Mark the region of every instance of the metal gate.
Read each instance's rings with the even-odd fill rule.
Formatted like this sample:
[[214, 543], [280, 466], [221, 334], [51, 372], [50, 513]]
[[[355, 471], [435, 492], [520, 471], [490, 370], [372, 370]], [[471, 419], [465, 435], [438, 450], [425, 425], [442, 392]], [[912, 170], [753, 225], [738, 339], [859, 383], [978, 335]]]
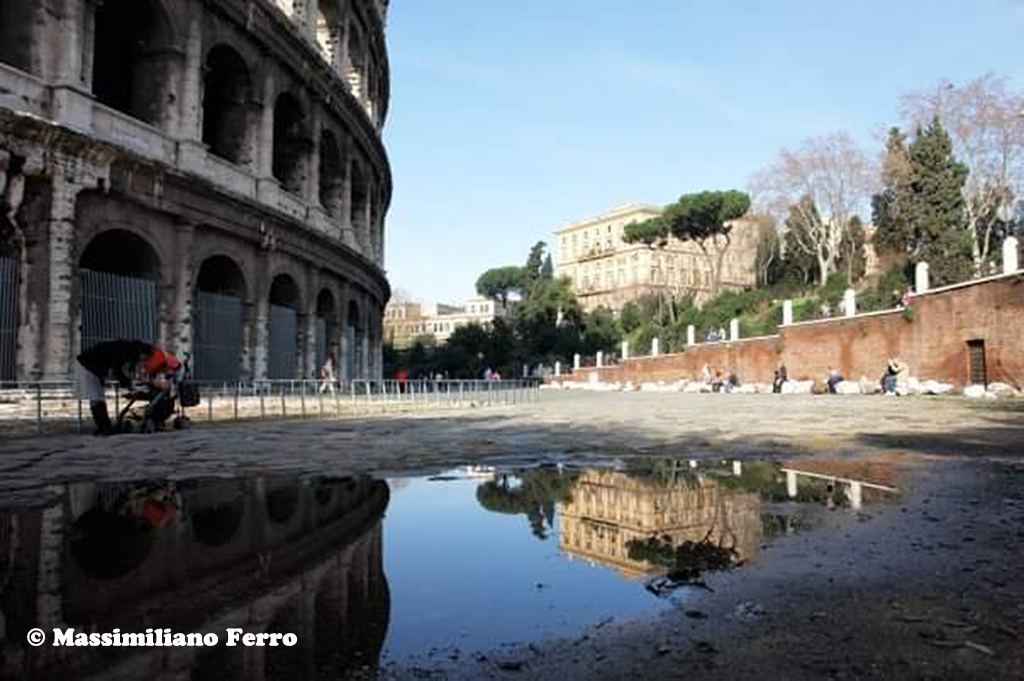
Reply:
[[298, 345], [297, 341], [298, 333], [298, 316], [296, 310], [286, 307], [271, 305], [270, 310], [268, 373], [268, 379], [290, 379], [297, 378]]
[[202, 291], [197, 291], [194, 310], [193, 374], [197, 380], [210, 381], [237, 381], [240, 377], [241, 356], [244, 349], [244, 301], [240, 298]]
[[[314, 367], [315, 375], [319, 376], [319, 369], [323, 366], [326, 359], [327, 351], [327, 320], [318, 317], [315, 321], [315, 330]], [[335, 374], [337, 374], [338, 368], [334, 367]]]
[[18, 314], [19, 282], [18, 276], [19, 270], [18, 260], [11, 258], [0, 258], [0, 380], [14, 380], [16, 376], [16, 353], [19, 322]]
[[972, 340], [967, 342], [968, 354], [968, 370], [969, 374], [968, 379], [969, 384], [987, 385], [987, 380], [985, 350], [985, 345], [984, 340]]
[[81, 314], [81, 349], [84, 350], [100, 342], [119, 339], [133, 339], [154, 343], [157, 336], [158, 297], [157, 283], [151, 280], [121, 276], [105, 272], [81, 269]]

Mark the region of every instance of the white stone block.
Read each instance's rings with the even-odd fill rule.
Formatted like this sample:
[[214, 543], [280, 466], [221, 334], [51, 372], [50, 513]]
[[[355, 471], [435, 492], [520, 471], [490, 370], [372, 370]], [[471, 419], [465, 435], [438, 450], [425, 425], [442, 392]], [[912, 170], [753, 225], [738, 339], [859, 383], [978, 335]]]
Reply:
[[915, 293], [919, 295], [928, 291], [930, 286], [929, 271], [929, 265], [925, 262], [918, 262], [915, 268]]
[[811, 394], [813, 389], [813, 381], [800, 381], [790, 380], [783, 383], [781, 392], [784, 394]]
[[1018, 260], [1019, 244], [1017, 237], [1006, 237], [1003, 243], [1003, 270], [1005, 274], [1009, 274], [1015, 272], [1020, 269]]
[[1018, 395], [1019, 393], [1014, 387], [1005, 383], [997, 382], [989, 384], [987, 392], [998, 397], [1013, 397]]
[[783, 319], [782, 324], [785, 326], [793, 324], [793, 300], [785, 300], [783, 304]]
[[963, 395], [970, 398], [979, 398], [984, 397], [986, 390], [984, 386], [980, 385], [969, 385], [964, 388]]
[[862, 394], [861, 386], [859, 382], [851, 381], [842, 381], [836, 385], [836, 394], [849, 395]]

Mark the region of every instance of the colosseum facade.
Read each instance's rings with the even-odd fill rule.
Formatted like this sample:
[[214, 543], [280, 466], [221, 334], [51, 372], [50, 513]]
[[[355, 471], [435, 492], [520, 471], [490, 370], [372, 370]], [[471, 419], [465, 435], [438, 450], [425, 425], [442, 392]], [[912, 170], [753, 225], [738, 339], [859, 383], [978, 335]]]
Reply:
[[389, 99], [389, 73], [384, 31], [388, 0], [4, 0], [0, 5], [0, 380], [61, 380], [67, 378], [79, 349], [108, 338], [132, 337], [155, 341], [178, 353], [192, 352], [197, 379], [222, 381], [310, 376], [328, 352], [335, 354], [341, 378], [380, 377], [382, 312], [391, 292], [383, 270], [384, 218], [391, 196], [390, 166], [380, 137]]

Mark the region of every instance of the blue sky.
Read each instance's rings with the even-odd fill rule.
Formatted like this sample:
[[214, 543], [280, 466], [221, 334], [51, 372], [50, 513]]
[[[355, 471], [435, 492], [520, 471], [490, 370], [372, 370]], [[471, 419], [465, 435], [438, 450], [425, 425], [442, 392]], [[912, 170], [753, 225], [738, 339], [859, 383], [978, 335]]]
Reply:
[[1011, 78], [1011, 86], [1024, 88], [1024, 3], [1019, 0], [932, 1], [906, 0], [787, 1], [572, 0], [392, 0], [388, 28], [392, 96], [385, 134], [394, 176], [394, 195], [387, 221], [386, 266], [393, 287], [425, 301], [456, 301], [472, 296], [476, 276], [488, 267], [522, 263], [535, 240], [552, 241], [555, 228], [626, 202], [666, 203], [691, 190], [746, 188], [751, 176], [774, 159], [780, 148], [797, 146], [804, 137], [845, 129], [873, 153], [881, 148], [880, 132], [898, 121], [898, 95], [909, 90], [934, 87], [941, 79], [962, 82], [990, 71]]

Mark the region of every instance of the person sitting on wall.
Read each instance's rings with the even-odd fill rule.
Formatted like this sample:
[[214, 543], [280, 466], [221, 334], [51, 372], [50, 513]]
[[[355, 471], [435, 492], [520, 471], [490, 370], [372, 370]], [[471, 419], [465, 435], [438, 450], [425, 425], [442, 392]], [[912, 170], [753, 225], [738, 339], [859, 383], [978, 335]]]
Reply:
[[718, 393], [723, 391], [723, 389], [725, 386], [725, 382], [720, 371], [716, 371], [714, 379], [711, 384], [712, 392]]
[[712, 373], [710, 368], [708, 364], [704, 364], [702, 370], [702, 380], [703, 384], [707, 385], [711, 385], [712, 381]]
[[882, 394], [886, 395], [896, 395], [897, 377], [903, 371], [903, 367], [896, 358], [889, 358], [886, 368], [881, 379]]
[[828, 367], [828, 377], [826, 382], [828, 391], [831, 394], [837, 394], [836, 386], [844, 380], [838, 368], [832, 367]]
[[787, 367], [783, 364], [774, 372], [773, 387], [773, 393], [781, 393], [783, 384], [788, 380]]
[[76, 379], [79, 397], [89, 400], [91, 413], [95, 424], [97, 435], [109, 435], [113, 429], [105, 399], [104, 382], [111, 378], [117, 381], [121, 388], [131, 388], [134, 380], [143, 379], [154, 389], [162, 390], [167, 386], [165, 374], [182, 366], [175, 356], [154, 345], [136, 340], [117, 340], [98, 343], [77, 356]]
[[739, 387], [740, 383], [737, 374], [734, 372], [730, 372], [725, 381], [724, 388], [725, 392], [731, 393], [736, 391]]

